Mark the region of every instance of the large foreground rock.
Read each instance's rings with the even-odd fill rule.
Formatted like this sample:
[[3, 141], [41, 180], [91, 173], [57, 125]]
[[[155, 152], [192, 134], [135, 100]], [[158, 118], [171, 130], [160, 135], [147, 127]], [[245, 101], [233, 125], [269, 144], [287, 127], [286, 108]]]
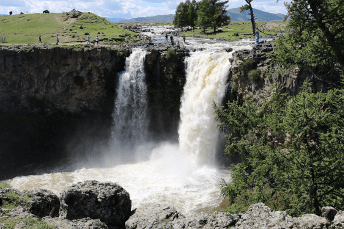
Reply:
[[86, 181], [84, 182], [80, 182], [67, 188], [61, 193], [60, 200], [60, 209], [59, 213], [61, 218], [65, 218], [69, 220], [78, 219], [89, 217], [92, 219], [99, 219], [104, 223], [112, 225], [123, 226], [125, 222], [131, 214], [131, 202], [129, 193], [120, 186], [114, 183], [101, 183], [97, 181]]
[[28, 195], [30, 195], [31, 199], [29, 201], [29, 205], [28, 210], [33, 214], [41, 218], [47, 216], [56, 217], [59, 215], [59, 211], [60, 205], [59, 198], [52, 192], [48, 190], [43, 189], [39, 189], [41, 190], [30, 191]]
[[169, 206], [165, 206], [157, 204], [147, 204], [135, 210], [134, 214], [129, 218], [129, 220], [125, 223], [126, 229], [156, 229], [160, 228], [169, 229], [176, 229], [189, 228], [187, 229], [199, 228], [216, 229], [214, 228], [222, 229], [226, 229], [230, 226], [233, 226], [239, 218], [237, 215], [228, 213], [220, 212], [216, 212], [211, 215], [204, 213], [193, 214], [189, 216], [185, 216], [177, 211], [174, 207]]

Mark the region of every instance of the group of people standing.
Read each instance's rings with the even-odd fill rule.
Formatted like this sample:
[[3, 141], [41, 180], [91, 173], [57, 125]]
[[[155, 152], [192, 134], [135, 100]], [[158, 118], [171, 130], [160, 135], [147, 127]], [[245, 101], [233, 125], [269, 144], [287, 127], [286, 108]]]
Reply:
[[[59, 41], [59, 36], [57, 33], [56, 38], [56, 45], [58, 45]], [[87, 35], [87, 43], [90, 44], [91, 43], [90, 39], [90, 35]], [[97, 35], [96, 38], [96, 42], [98, 46], [99, 41], [99, 37]], [[42, 43], [42, 38], [43, 37], [39, 36], [39, 43]]]
[[[87, 43], [90, 44], [91, 43], [90, 39], [90, 35], [88, 33], [87, 38]], [[96, 42], [98, 46], [99, 41], [99, 37], [97, 35], [96, 38]]]
[[[170, 38], [171, 44], [174, 45], [174, 39], [172, 34], [171, 33]], [[169, 38], [168, 34], [165, 34], [166, 42], [168, 42], [168, 36]], [[183, 34], [183, 39], [185, 45], [186, 39], [185, 34], [184, 36]], [[180, 47], [179, 41], [177, 41], [177, 46]]]

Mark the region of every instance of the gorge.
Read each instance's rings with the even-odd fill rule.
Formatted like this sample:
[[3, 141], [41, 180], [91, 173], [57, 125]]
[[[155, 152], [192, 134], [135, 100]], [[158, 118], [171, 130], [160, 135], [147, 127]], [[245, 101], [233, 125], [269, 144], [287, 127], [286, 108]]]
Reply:
[[[224, 98], [239, 97], [251, 93], [259, 97], [260, 87], [268, 87], [273, 83], [263, 77], [257, 82], [252, 82], [240, 75], [239, 64], [246, 58], [256, 58], [258, 64], [269, 59], [262, 57], [264, 52], [272, 51], [269, 45], [253, 51], [250, 44], [225, 44], [227, 49], [210, 47], [214, 50], [194, 51], [170, 49], [161, 50], [127, 49], [114, 50], [103, 47], [81, 50], [58, 48], [34, 48], [30, 50], [4, 49], [0, 50], [0, 69], [1, 113], [3, 129], [1, 161], [1, 179], [6, 179], [21, 175], [31, 175], [16, 177], [8, 182], [17, 189], [47, 188], [57, 193], [69, 184], [88, 179], [117, 182], [130, 192], [134, 207], [151, 201], [173, 205], [185, 213], [194, 212], [217, 207], [222, 200], [219, 184], [222, 178], [228, 180], [230, 171], [217, 168], [216, 163], [222, 155], [216, 153], [218, 134], [214, 117], [213, 102], [220, 104]], [[302, 82], [303, 73], [281, 76], [278, 80], [285, 83], [287, 90], [296, 91]], [[124, 94], [127, 89], [137, 87], [133, 94]], [[124, 101], [139, 94], [137, 100]], [[139, 107], [139, 113], [135, 114], [135, 107]], [[39, 164], [48, 165], [40, 169]], [[238, 85], [234, 91], [233, 82]], [[319, 91], [323, 88], [319, 82]], [[257, 67], [265, 68], [266, 64]], [[25, 167], [34, 163], [30, 168]]]

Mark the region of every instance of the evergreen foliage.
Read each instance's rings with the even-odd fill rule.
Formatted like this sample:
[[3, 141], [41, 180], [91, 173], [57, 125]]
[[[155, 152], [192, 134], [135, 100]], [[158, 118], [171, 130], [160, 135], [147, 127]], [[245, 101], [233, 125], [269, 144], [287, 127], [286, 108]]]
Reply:
[[327, 72], [335, 70], [337, 63], [344, 67], [344, 20], [344, 5], [342, 0], [294, 0], [287, 4], [288, 14], [290, 19], [288, 23], [289, 32], [285, 36], [281, 36], [277, 41], [278, 50], [275, 54], [276, 61], [287, 67], [297, 65], [300, 67], [306, 67], [316, 72]]
[[203, 0], [199, 2], [198, 3], [197, 15], [198, 14], [196, 25], [197, 25], [203, 28], [204, 33], [205, 33], [205, 29], [209, 27], [213, 28], [214, 35], [216, 32], [216, 28], [217, 28], [222, 25], [228, 25], [230, 22], [230, 15], [229, 17], [226, 10], [227, 6], [228, 0], [222, 2], [218, 0]]
[[178, 6], [176, 10], [175, 15], [173, 22], [173, 23], [175, 26], [180, 28], [183, 27], [190, 25], [190, 20], [189, 22], [190, 16], [188, 15], [189, 11], [189, 7], [191, 4], [189, 0], [185, 0], [187, 1], [185, 3], [181, 2]]
[[275, 93], [261, 103], [257, 103], [251, 99], [241, 106], [235, 102], [228, 102], [228, 108], [215, 107], [220, 129], [230, 133], [226, 135], [227, 141], [225, 153], [232, 155], [239, 154], [242, 158], [242, 162], [231, 167], [233, 181], [222, 190], [229, 197], [233, 212], [243, 209], [237, 208], [238, 201], [249, 200], [256, 202], [264, 202], [276, 210], [285, 210], [292, 215], [299, 215], [305, 213], [313, 213], [320, 214], [322, 206], [332, 206], [339, 210], [343, 210], [344, 196], [344, 89], [333, 89], [325, 93], [311, 93], [310, 84], [307, 80], [300, 94], [293, 98], [281, 93]]

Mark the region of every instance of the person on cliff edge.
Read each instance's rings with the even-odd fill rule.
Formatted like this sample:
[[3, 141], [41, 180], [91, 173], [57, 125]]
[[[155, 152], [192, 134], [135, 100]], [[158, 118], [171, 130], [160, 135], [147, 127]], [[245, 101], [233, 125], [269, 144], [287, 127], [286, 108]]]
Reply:
[[57, 41], [56, 44], [57, 46], [59, 42], [59, 38], [57, 33], [56, 40]]
[[39, 36], [39, 43], [42, 43], [41, 38], [41, 36]]
[[96, 42], [98, 47], [98, 45], [99, 39], [97, 35], [96, 37]]
[[259, 33], [258, 29], [256, 29], [255, 34], [256, 41], [256, 45], [259, 45]]
[[90, 37], [88, 33], [87, 38], [87, 43], [90, 44]]

